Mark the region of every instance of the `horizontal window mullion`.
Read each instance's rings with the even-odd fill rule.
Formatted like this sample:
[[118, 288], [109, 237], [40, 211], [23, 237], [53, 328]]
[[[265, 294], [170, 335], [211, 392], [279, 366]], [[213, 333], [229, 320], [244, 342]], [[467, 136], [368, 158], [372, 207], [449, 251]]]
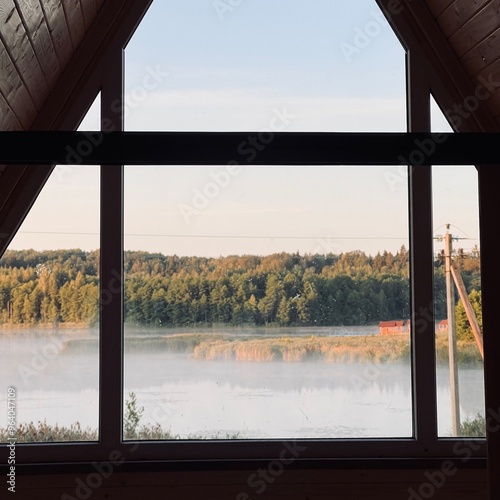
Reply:
[[0, 164], [24, 164], [149, 165], [343, 165], [453, 165], [492, 164], [498, 160], [498, 144], [500, 135], [495, 133], [469, 134], [389, 133], [314, 133], [292, 132], [270, 133], [248, 132], [198, 132], [15, 132], [0, 132]]
[[[430, 449], [412, 439], [318, 440], [305, 440], [283, 439], [284, 440], [206, 441], [185, 441], [125, 442], [115, 447], [105, 446], [95, 443], [52, 443], [28, 445], [17, 444], [16, 464], [28, 464], [85, 462], [102, 461], [109, 459], [110, 455], [127, 461], [164, 460], [191, 462], [202, 460], [270, 460], [278, 457], [285, 447], [294, 449], [298, 459], [306, 460], [347, 459], [363, 459], [444, 458], [453, 458], [461, 460], [465, 464], [473, 458], [483, 458], [486, 453], [486, 440], [473, 440], [441, 439]], [[6, 464], [8, 450], [4, 446], [0, 458]]]

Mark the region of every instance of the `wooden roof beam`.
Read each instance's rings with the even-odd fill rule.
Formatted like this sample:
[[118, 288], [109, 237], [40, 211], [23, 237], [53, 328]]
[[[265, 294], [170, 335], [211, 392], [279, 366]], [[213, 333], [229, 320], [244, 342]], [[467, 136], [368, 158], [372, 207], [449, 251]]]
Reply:
[[481, 86], [475, 85], [463, 67], [428, 7], [424, 2], [408, 0], [376, 0], [396, 33], [409, 52], [420, 52], [422, 64], [422, 78], [426, 78], [430, 89], [440, 107], [450, 120], [455, 131], [464, 132], [497, 132], [500, 128], [486, 105], [489, 90], [485, 81]]

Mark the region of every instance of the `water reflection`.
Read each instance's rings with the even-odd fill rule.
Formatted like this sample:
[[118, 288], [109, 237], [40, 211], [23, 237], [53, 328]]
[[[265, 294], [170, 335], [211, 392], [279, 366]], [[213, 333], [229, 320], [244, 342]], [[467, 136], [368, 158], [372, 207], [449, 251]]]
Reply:
[[[209, 437], [230, 435], [242, 438], [317, 438], [408, 437], [412, 435], [410, 366], [407, 362], [392, 363], [335, 363], [322, 361], [272, 362], [210, 361], [194, 358], [187, 352], [174, 352], [164, 347], [165, 330], [158, 330], [139, 336], [129, 330], [126, 342], [124, 398], [131, 390], [136, 393], [139, 405], [145, 408], [141, 423], [158, 424], [181, 437]], [[18, 394], [18, 422], [45, 421], [51, 424], [69, 425], [77, 421], [83, 426], [98, 427], [98, 344], [96, 331], [60, 331], [56, 332], [38, 331], [24, 331], [19, 334], [4, 334], [0, 336], [0, 376], [6, 386], [16, 386]], [[481, 368], [460, 368], [462, 418], [473, 417], [482, 410], [483, 380]], [[449, 379], [446, 367], [439, 367], [437, 380], [441, 435], [449, 435]], [[6, 415], [0, 414], [0, 426], [6, 426]], [[300, 335], [307, 333], [298, 329], [287, 334]], [[240, 332], [241, 335], [255, 335], [257, 332]]]

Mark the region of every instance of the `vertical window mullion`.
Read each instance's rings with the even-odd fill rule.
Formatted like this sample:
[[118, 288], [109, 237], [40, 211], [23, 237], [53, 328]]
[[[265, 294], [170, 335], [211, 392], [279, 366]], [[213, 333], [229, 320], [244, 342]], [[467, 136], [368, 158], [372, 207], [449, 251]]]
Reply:
[[[424, 450], [429, 449], [437, 440], [437, 406], [435, 352], [435, 332], [433, 278], [433, 232], [432, 209], [432, 170], [430, 165], [409, 166], [410, 257], [411, 261], [412, 323], [412, 363], [414, 430], [415, 437]], [[430, 89], [426, 79], [425, 62], [417, 50], [409, 50], [407, 58], [408, 90], [407, 94], [408, 112], [408, 132], [430, 132]]]
[[500, 337], [497, 333], [498, 297], [498, 285], [500, 277], [500, 269], [498, 262], [496, 232], [493, 228], [493, 222], [498, 211], [498, 187], [500, 179], [500, 165], [482, 165], [478, 167], [479, 183], [481, 270], [482, 310], [484, 341], [485, 410], [487, 437], [488, 485], [488, 499], [493, 500], [499, 498], [500, 488], [500, 476], [498, 472], [500, 464], [500, 428], [498, 417], [500, 410], [500, 371], [498, 367], [498, 354], [500, 350]]
[[[123, 239], [123, 165], [102, 165], [101, 170], [101, 265], [100, 326], [100, 365], [99, 369], [100, 405], [100, 441], [104, 450], [115, 450], [121, 447], [123, 419], [122, 414], [123, 396]], [[111, 131], [123, 131], [123, 51], [120, 49], [114, 54], [108, 65], [101, 92], [101, 116], [103, 133]]]

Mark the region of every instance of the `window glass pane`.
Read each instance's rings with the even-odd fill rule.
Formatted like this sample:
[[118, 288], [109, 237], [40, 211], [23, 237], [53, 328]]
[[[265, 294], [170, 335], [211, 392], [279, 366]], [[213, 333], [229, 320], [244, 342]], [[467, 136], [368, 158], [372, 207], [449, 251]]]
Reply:
[[[439, 436], [485, 437], [485, 412], [483, 360], [473, 331], [482, 338], [478, 191], [477, 169], [473, 166], [442, 166], [433, 168], [434, 241], [435, 261], [435, 304], [436, 328], [437, 386]], [[432, 105], [433, 132], [453, 132], [436, 104], [433, 100]], [[471, 312], [467, 314], [468, 306]]]
[[[56, 166], [8, 249], [0, 260], [0, 378], [4, 384], [1, 397], [2, 408], [7, 408], [7, 387], [15, 389], [17, 428], [16, 433], [18, 441], [44, 442], [96, 440], [98, 427], [98, 381], [99, 213], [99, 167], [79, 166]], [[81, 126], [82, 130], [99, 130], [99, 101], [98, 97]], [[3, 442], [6, 438], [7, 413], [3, 410], [0, 414], [0, 437]]]
[[396, 167], [263, 167], [232, 169], [222, 167], [125, 167], [125, 401], [125, 438], [318, 438], [407, 437], [412, 436], [409, 318], [407, 172]]
[[268, 128], [274, 131], [402, 131], [406, 130], [405, 51], [374, 0], [272, 0], [253, 0], [249, 2], [223, 2], [208, 0], [157, 0], [152, 5], [125, 50], [126, 130], [209, 131], [258, 130]]

